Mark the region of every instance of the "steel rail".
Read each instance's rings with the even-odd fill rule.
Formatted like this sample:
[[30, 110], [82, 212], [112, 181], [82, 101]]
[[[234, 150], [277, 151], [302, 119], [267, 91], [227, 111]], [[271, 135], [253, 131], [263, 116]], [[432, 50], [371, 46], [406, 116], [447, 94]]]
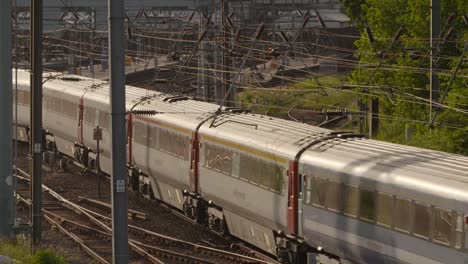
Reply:
[[[48, 187], [43, 184], [42, 186], [43, 190], [49, 194], [53, 197], [63, 206], [74, 212], [87, 218], [91, 222], [95, 224], [110, 233], [112, 233], [111, 228], [107, 225], [98, 220], [80, 206], [73, 203], [64, 198], [54, 191]], [[153, 256], [149, 253], [134, 243], [129, 241], [129, 246], [136, 252], [147, 257], [151, 262], [159, 264], [163, 264], [165, 263]], [[20, 169], [17, 171], [24, 175], [27, 175], [27, 177], [16, 175], [17, 178], [28, 181], [29, 182], [30, 180], [27, 173]], [[75, 239], [76, 237], [68, 235], [75, 241], [81, 243]], [[88, 253], [90, 253], [87, 249], [83, 249]], [[94, 253], [90, 255], [94, 258]], [[29, 202], [28, 200], [24, 199], [24, 201]]]
[[[78, 198], [82, 201], [84, 201], [88, 203], [91, 203], [110, 210], [112, 207], [112, 205], [108, 203], [93, 199], [80, 196]], [[146, 214], [144, 213], [129, 209], [128, 210], [128, 217], [131, 219], [136, 217], [137, 218], [144, 220], [146, 220]]]
[[[170, 237], [132, 225], [128, 225], [129, 229], [134, 232], [151, 238], [151, 237], [168, 242], [174, 243], [188, 247], [194, 251], [203, 251], [213, 256], [228, 260], [232, 260], [236, 259], [240, 262], [244, 262], [246, 261], [254, 263], [272, 263], [271, 261], [267, 261], [223, 250], [200, 245]], [[66, 199], [48, 187], [43, 185], [43, 190], [56, 199], [61, 205], [74, 212], [88, 219], [88, 220], [104, 230], [101, 234], [111, 234], [111, 228], [105, 223], [96, 218], [101, 218], [107, 222], [111, 222], [111, 218], [99, 214], [91, 210], [76, 204]], [[136, 239], [128, 242], [133, 250], [148, 257], [153, 263], [165, 263], [150, 254], [135, 243]], [[15, 175], [20, 179], [29, 181], [28, 174], [24, 171], [18, 168], [18, 172], [26, 176]], [[60, 216], [61, 220], [66, 218]], [[69, 223], [74, 222], [69, 220]], [[208, 263], [207, 261], [202, 263]]]
[[[59, 230], [61, 232], [69, 237], [74, 241], [79, 244], [81, 248], [93, 258], [100, 263], [107, 264], [111, 264], [101, 256], [95, 251], [93, 250], [84, 243], [84, 241], [74, 234], [66, 229], [61, 223], [53, 219], [50, 215], [55, 216], [57, 216], [56, 215], [44, 209], [41, 210], [44, 212], [44, 216], [47, 222], [52, 225], [57, 227]], [[17, 199], [29, 206], [31, 206], [31, 201], [23, 197], [19, 194], [17, 194]]]
[[[147, 235], [155, 238], [159, 240], [164, 239], [173, 243], [182, 243], [187, 246], [191, 247], [194, 250], [203, 250], [210, 254], [216, 254], [221, 258], [229, 259], [233, 257], [243, 259], [247, 261], [253, 261], [257, 263], [265, 263], [263, 264], [272, 263], [279, 263], [276, 261], [259, 259], [254, 257], [247, 256], [240, 254], [227, 251], [210, 247], [204, 246], [170, 237], [148, 230], [129, 224], [129, 232], [138, 232], [141, 234]], [[87, 208], [83, 207], [82, 209], [90, 214], [92, 214], [96, 217], [101, 218], [109, 223], [111, 219], [108, 217], [95, 212]]]
[[53, 220], [47, 213], [44, 216], [47, 221], [52, 225], [56, 226], [60, 231], [68, 236], [72, 239], [77, 243], [79, 244], [82, 249], [97, 261], [101, 263], [108, 264], [110, 263], [106, 260], [96, 252], [86, 245], [83, 240], [82, 240], [77, 236], [71, 232], [70, 232], [57, 221]]

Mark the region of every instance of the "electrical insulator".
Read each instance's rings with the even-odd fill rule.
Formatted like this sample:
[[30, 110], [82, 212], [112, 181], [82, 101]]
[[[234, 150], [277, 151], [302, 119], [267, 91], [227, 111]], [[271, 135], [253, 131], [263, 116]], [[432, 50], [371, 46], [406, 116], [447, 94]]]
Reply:
[[130, 112], [135, 115], [148, 115], [146, 116], [154, 115], [158, 113], [156, 110], [134, 110]]
[[465, 24], [468, 25], [468, 17], [465, 13], [465, 15], [463, 15], [463, 19]]
[[404, 29], [404, 28], [403, 24], [399, 29], [395, 36], [394, 35], [393, 42], [399, 41], [398, 40], [401, 36], [402, 33]]
[[375, 43], [375, 41], [373, 33], [370, 27], [369, 26], [368, 24], [366, 27], [366, 29], [367, 35], [370, 43], [373, 44]]
[[447, 18], [446, 23], [446, 25], [452, 24], [451, 23], [455, 17], [455, 13], [451, 13], [451, 15]]
[[257, 39], [258, 40], [261, 36], [265, 28], [264, 23], [261, 23], [257, 29], [255, 33], [255, 39]]

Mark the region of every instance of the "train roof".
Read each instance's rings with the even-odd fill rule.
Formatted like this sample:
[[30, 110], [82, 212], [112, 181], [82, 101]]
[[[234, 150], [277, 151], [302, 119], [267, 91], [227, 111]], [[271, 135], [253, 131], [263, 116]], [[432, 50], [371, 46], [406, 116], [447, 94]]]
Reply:
[[[292, 160], [299, 150], [311, 142], [320, 141], [303, 154], [301, 162], [316, 165], [349, 176], [349, 181], [361, 184], [368, 184], [378, 188], [393, 188], [394, 192], [422, 194], [427, 198], [434, 199], [444, 197], [448, 200], [468, 202], [468, 157], [459, 155], [356, 137], [327, 139], [334, 131], [287, 120], [241, 111], [232, 110], [222, 107], [223, 111], [216, 117], [215, 121], [210, 120], [202, 126], [200, 132], [221, 139], [249, 146], [259, 150], [280, 155]], [[182, 126], [193, 128], [202, 121], [214, 115], [218, 109], [218, 105], [194, 100], [185, 96], [166, 94], [134, 87], [126, 86], [127, 109], [137, 105], [134, 109], [155, 110], [159, 113], [148, 118], [164, 120]], [[109, 87], [107, 82], [71, 75], [52, 74], [55, 78], [49, 78], [45, 85], [49, 87], [86, 91], [90, 99], [109, 101]], [[19, 71], [18, 77], [21, 82], [29, 82], [29, 72]]]
[[330, 178], [335, 178], [355, 186], [365, 186], [372, 190], [376, 190], [449, 208], [455, 210], [468, 211], [468, 157], [454, 154], [408, 146], [362, 138], [341, 139], [337, 138], [316, 145], [304, 154], [301, 161], [308, 164], [313, 164], [324, 170], [321, 172], [314, 168], [316, 175], [325, 174], [329, 179], [330, 173], [336, 173]]
[[[231, 139], [253, 146], [259, 147], [263, 144], [264, 150], [279, 153], [284, 153], [286, 157], [293, 159], [299, 150], [312, 142], [316, 142], [302, 156], [300, 162], [313, 166], [312, 175], [335, 178], [357, 186], [366, 186], [374, 190], [379, 190], [404, 197], [427, 202], [449, 208], [463, 210], [459, 207], [468, 204], [468, 157], [454, 154], [369, 139], [351, 135], [351, 137], [340, 137], [338, 132], [291, 121], [255, 114], [226, 114], [218, 117], [214, 124], [223, 129], [218, 132], [220, 137]], [[338, 135], [332, 139], [326, 139], [333, 134]], [[321, 172], [316, 168], [324, 168]]]

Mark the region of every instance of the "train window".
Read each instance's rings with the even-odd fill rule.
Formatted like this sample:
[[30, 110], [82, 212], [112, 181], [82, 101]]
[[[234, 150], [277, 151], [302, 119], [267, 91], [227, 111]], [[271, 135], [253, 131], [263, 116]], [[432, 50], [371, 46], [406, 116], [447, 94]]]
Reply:
[[99, 126], [105, 129], [109, 130], [110, 126], [110, 114], [104, 111], [99, 111]]
[[31, 92], [27, 91], [18, 90], [18, 96], [17, 94], [18, 100], [18, 104], [28, 106], [30, 105], [30, 93]]
[[62, 101], [57, 98], [53, 97], [49, 97], [48, 104], [47, 108], [52, 112], [59, 113], [61, 112], [62, 106]]
[[375, 202], [376, 200], [375, 193], [376, 192], [362, 189], [360, 191], [360, 211], [359, 209], [360, 214], [360, 218], [363, 219], [371, 221], [375, 221]]
[[135, 122], [134, 125], [134, 141], [137, 143], [141, 144], [145, 144], [145, 126], [144, 124], [139, 122]]
[[190, 139], [188, 136], [178, 135], [177, 138], [177, 155], [185, 160], [189, 160], [190, 150]]
[[[189, 141], [188, 137], [180, 135], [173, 133], [168, 130], [164, 129], [159, 129], [158, 139], [159, 145], [159, 149], [166, 151], [177, 156], [186, 160], [188, 160], [189, 152]], [[230, 174], [230, 169], [229, 172]]]
[[430, 225], [431, 213], [430, 206], [428, 205], [423, 204], [419, 203], [415, 203], [414, 206], [414, 218], [413, 233], [416, 235], [421, 236], [425, 238], [429, 238], [430, 234]]
[[258, 170], [257, 177], [253, 180], [258, 184], [262, 186], [268, 188], [273, 185], [272, 184], [272, 179], [273, 181], [272, 175], [274, 175], [274, 171], [273, 170], [272, 171], [270, 166], [271, 164], [260, 159], [256, 159]]
[[385, 226], [390, 227], [392, 224], [393, 207], [393, 203], [394, 201], [392, 196], [387, 194], [382, 193], [378, 193], [377, 196], [376, 202], [377, 214], [376, 219], [377, 223]]
[[433, 239], [434, 241], [448, 245], [450, 245], [453, 239], [452, 226], [455, 221], [454, 216], [450, 211], [442, 209], [436, 207], [434, 210], [434, 222]]
[[[231, 174], [232, 170], [232, 166], [233, 152], [229, 150], [219, 146], [211, 144], [204, 144], [205, 153], [204, 160], [204, 165], [209, 168], [223, 172], [227, 174]], [[241, 167], [242, 172], [243, 167]]]
[[463, 215], [458, 213], [457, 215], [455, 231], [455, 236], [456, 234], [455, 241], [455, 246], [458, 250], [459, 249], [463, 248], [463, 243], [464, 239], [463, 234], [464, 236], [463, 230], [464, 232], [463, 228], [464, 222]]
[[270, 184], [269, 188], [274, 191], [281, 193], [283, 188], [284, 182], [284, 177], [283, 179], [284, 172], [283, 168], [279, 165], [274, 163], [268, 162], [268, 166], [269, 170], [267, 172], [269, 176], [270, 178], [271, 176]]
[[250, 182], [254, 182], [255, 180], [256, 175], [258, 172], [257, 170], [258, 168], [256, 160], [247, 155], [243, 154], [241, 154], [240, 158], [240, 162], [241, 170], [240, 177]]
[[95, 108], [89, 107], [85, 107], [84, 114], [84, 122], [86, 123], [94, 126], [95, 124], [95, 118], [96, 112]]
[[394, 227], [397, 229], [401, 231], [409, 232], [410, 228], [411, 220], [410, 216], [411, 210], [411, 204], [410, 200], [405, 199], [397, 197], [395, 201], [394, 208]]
[[22, 100], [23, 104], [29, 106], [31, 103], [31, 96], [29, 91], [24, 91], [23, 94], [23, 98]]
[[236, 152], [233, 154], [232, 171], [231, 175], [238, 177], [240, 176], [241, 169], [240, 164], [240, 160], [241, 154]]
[[[57, 103], [55, 103], [59, 100], [57, 98], [49, 96], [44, 96], [43, 101], [45, 109], [50, 112], [60, 112], [61, 107], [57, 107]], [[20, 96], [18, 96], [18, 100], [20, 103]]]
[[153, 139], [151, 136], [151, 132], [150, 134], [151, 129], [147, 124], [140, 122], [135, 122], [134, 130], [135, 132], [134, 138], [135, 142], [146, 146], [151, 146], [152, 144]]
[[327, 185], [326, 193], [325, 204], [327, 208], [332, 210], [339, 211], [341, 210], [341, 203], [342, 199], [341, 198], [343, 186], [342, 184], [337, 182], [329, 181]]
[[76, 118], [77, 116], [77, 109], [78, 107], [76, 103], [72, 103], [72, 102], [66, 100], [62, 100], [62, 113], [67, 116], [71, 118]]
[[344, 190], [344, 197], [343, 202], [344, 200], [343, 208], [343, 212], [348, 215], [353, 216], [357, 216], [359, 207], [359, 192], [357, 188], [352, 186], [349, 186], [345, 185]]
[[157, 143], [158, 137], [158, 129], [159, 131], [158, 127], [153, 126], [153, 127], [150, 128], [150, 137], [152, 138], [150, 147], [154, 149], [157, 149], [158, 141]]
[[[48, 112], [49, 110], [49, 98], [51, 97], [44, 95], [43, 96], [43, 102], [42, 106], [44, 110], [45, 108]], [[15, 97], [15, 93], [13, 90], [13, 98], [15, 98], [14, 95]]]
[[325, 201], [327, 190], [327, 180], [322, 178], [316, 177], [315, 177], [312, 183], [312, 194], [311, 199], [313, 204], [316, 205], [321, 206], [325, 206]]
[[[49, 111], [49, 105], [50, 97], [46, 95], [43, 95], [43, 105], [42, 105], [44, 109], [47, 109], [45, 110]], [[13, 89], [13, 98], [15, 98], [15, 92]]]
[[[284, 181], [283, 180], [283, 171], [282, 167], [274, 163], [266, 161], [243, 154], [240, 154], [240, 177], [252, 183], [254, 183], [271, 190], [277, 192], [281, 192], [283, 188]], [[232, 158], [236, 161], [236, 159]]]

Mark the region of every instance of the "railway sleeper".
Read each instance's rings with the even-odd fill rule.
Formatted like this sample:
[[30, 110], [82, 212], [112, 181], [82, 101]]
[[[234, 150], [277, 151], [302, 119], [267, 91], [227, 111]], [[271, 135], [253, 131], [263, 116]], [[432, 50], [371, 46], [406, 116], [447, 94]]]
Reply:
[[[219, 235], [230, 235], [224, 214], [222, 208], [211, 201], [206, 201], [198, 194], [183, 190], [184, 199], [183, 206], [183, 213], [195, 222], [208, 228]], [[275, 232], [278, 260], [282, 263], [316, 263], [320, 255], [330, 259], [337, 259], [332, 255], [328, 254], [320, 248], [312, 248], [299, 239], [286, 235], [281, 232]], [[139, 192], [144, 197], [151, 200], [155, 199], [154, 193], [152, 189], [150, 177], [146, 175], [136, 167], [128, 166], [129, 184], [133, 191]], [[81, 144], [75, 143], [75, 149], [74, 158], [84, 167], [90, 169], [96, 169], [96, 160], [95, 155], [91, 149]], [[56, 153], [55, 142], [47, 141], [46, 145], [47, 153], [48, 164], [58, 161], [60, 169], [64, 171], [67, 165], [67, 159], [61, 159], [56, 157], [61, 155]]]

